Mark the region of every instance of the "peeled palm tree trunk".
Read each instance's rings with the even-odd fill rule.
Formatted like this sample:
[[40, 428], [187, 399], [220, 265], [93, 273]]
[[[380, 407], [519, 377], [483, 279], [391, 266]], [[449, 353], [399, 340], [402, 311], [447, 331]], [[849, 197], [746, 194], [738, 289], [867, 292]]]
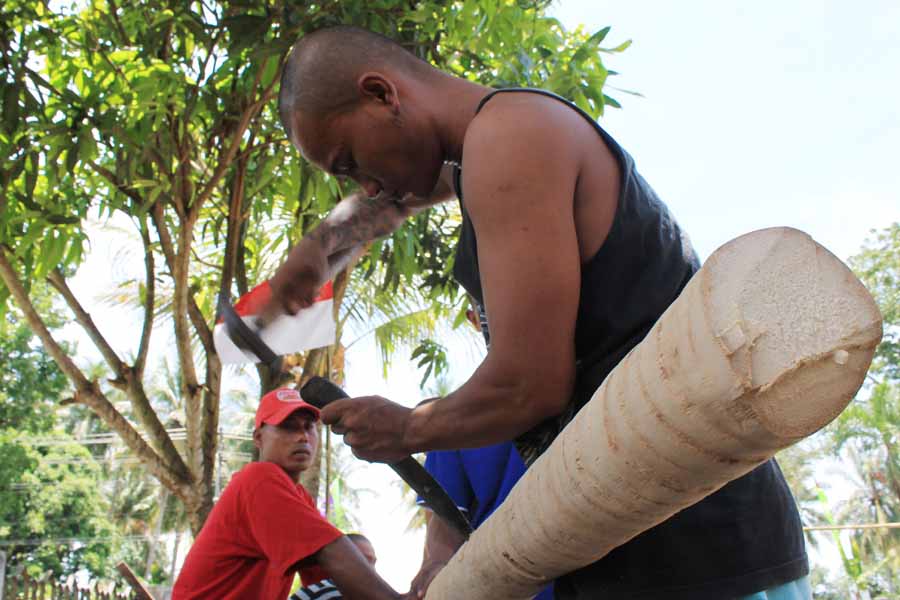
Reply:
[[779, 228], [753, 232], [729, 242], [715, 252], [645, 338], [608, 377], [589, 402], [529, 470], [495, 514], [477, 530], [430, 586], [427, 600], [494, 600], [531, 598], [547, 581], [596, 561], [616, 547], [698, 501], [836, 418], [860, 388], [882, 333], [881, 316], [870, 294], [840, 260], [799, 230]]

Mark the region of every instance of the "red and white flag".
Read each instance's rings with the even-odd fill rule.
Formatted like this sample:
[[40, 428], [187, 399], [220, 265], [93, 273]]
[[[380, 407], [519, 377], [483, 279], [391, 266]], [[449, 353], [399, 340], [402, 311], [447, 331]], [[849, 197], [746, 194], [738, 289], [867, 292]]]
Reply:
[[[334, 343], [336, 334], [336, 326], [333, 316], [333, 286], [331, 280], [322, 287], [312, 305], [308, 308], [300, 310], [294, 315], [280, 315], [259, 332], [261, 338], [278, 356], [330, 345]], [[214, 344], [222, 364], [257, 363], [259, 359], [251, 352], [243, 350], [236, 345], [228, 335], [224, 322], [220, 318], [214, 329]], [[236, 312], [252, 329], [256, 330], [255, 322], [256, 316], [268, 302], [272, 294], [270, 284], [266, 281], [256, 287], [238, 300], [234, 307]]]

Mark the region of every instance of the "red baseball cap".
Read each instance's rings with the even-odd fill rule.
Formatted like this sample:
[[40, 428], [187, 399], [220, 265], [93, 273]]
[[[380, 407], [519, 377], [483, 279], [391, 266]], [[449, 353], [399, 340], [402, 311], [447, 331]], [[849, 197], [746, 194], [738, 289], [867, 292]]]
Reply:
[[293, 413], [299, 410], [308, 411], [317, 421], [319, 417], [319, 409], [303, 401], [298, 391], [290, 388], [278, 388], [264, 395], [261, 400], [255, 416], [255, 428], [259, 428], [263, 424], [278, 425]]

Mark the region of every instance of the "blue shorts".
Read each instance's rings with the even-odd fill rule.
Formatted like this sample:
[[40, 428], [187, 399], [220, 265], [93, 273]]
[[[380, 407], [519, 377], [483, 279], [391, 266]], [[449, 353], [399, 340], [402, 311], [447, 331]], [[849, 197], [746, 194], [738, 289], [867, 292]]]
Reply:
[[803, 577], [796, 580], [764, 591], [741, 597], [737, 600], [811, 600], [812, 596], [811, 589], [808, 577]]

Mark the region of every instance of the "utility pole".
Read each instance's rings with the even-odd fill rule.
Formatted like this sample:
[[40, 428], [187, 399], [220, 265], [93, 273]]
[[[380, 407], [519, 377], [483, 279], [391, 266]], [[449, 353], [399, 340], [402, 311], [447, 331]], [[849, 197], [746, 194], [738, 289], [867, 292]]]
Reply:
[[222, 466], [223, 454], [223, 442], [224, 440], [221, 428], [217, 431], [218, 438], [216, 464], [215, 489], [214, 496], [216, 500], [220, 496], [221, 490], [221, 476], [223, 465]]
[[3, 600], [6, 584], [6, 553], [0, 550], [0, 600]]

